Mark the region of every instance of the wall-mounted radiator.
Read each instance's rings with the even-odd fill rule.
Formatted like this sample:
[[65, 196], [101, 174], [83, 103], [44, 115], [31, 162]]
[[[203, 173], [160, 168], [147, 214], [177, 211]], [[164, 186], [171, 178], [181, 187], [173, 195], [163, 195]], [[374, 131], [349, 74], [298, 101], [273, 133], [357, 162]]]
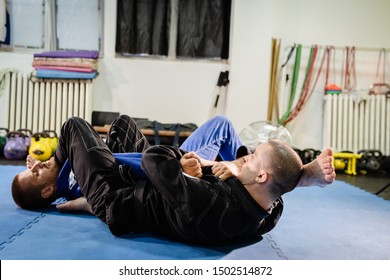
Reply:
[[54, 81], [34, 82], [30, 80], [29, 75], [18, 73], [10, 73], [5, 75], [5, 84], [3, 98], [4, 102], [3, 107], [5, 112], [1, 114], [5, 119], [2, 123], [11, 131], [19, 129], [30, 129], [33, 133], [45, 130], [55, 130], [59, 136], [62, 124], [71, 116], [78, 116], [90, 121], [92, 112], [92, 82], [89, 80], [65, 81]]
[[364, 149], [379, 150], [385, 155], [390, 155], [390, 99], [383, 95], [368, 95], [358, 101], [356, 96], [347, 94], [331, 95], [332, 94], [325, 95], [324, 110], [323, 137], [323, 147], [330, 146], [337, 152], [350, 151], [355, 153]]

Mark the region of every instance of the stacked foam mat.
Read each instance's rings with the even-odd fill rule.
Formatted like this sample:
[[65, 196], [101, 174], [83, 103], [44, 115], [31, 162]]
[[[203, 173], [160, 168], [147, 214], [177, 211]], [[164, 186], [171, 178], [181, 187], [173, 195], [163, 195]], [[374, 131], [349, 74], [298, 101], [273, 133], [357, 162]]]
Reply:
[[34, 69], [33, 77], [37, 79], [88, 79], [88, 80], [96, 78], [98, 74], [98, 61], [99, 53], [96, 51], [50, 51], [34, 54], [32, 65]]

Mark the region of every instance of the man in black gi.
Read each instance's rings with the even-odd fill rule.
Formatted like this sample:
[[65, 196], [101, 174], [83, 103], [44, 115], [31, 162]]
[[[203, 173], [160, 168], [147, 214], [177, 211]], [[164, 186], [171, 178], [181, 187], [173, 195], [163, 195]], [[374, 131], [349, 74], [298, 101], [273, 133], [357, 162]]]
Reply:
[[[188, 152], [169, 146], [150, 146], [144, 136], [131, 118], [127, 121], [125, 131], [120, 123], [112, 127], [106, 144], [88, 122], [74, 116], [63, 125], [55, 157], [56, 163], [61, 167], [68, 159], [84, 196], [57, 207], [62, 211], [87, 210], [106, 223], [113, 234], [117, 235], [133, 232], [153, 232], [179, 241], [204, 244], [214, 244], [227, 241], [258, 237], [274, 228], [282, 213], [283, 207], [282, 195], [292, 190], [297, 186], [326, 185], [333, 182], [335, 175], [330, 148], [324, 150], [316, 160], [304, 166], [299, 157], [292, 148], [280, 141], [272, 141], [259, 145], [253, 153], [231, 162], [217, 162], [204, 160], [192, 152]], [[119, 168], [112, 153], [122, 150], [129, 152], [142, 152], [142, 168], [148, 179], [133, 179], [130, 171]]]

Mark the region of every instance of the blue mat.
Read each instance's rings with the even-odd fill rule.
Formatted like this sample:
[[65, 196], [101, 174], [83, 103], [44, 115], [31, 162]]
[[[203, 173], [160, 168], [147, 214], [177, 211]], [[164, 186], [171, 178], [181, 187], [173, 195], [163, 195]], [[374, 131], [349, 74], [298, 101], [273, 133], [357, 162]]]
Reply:
[[174, 259], [185, 260], [245, 259], [282, 260], [290, 259], [303, 260], [390, 260], [390, 202], [343, 182], [339, 181], [324, 189], [316, 187], [300, 188], [285, 195], [285, 211], [277, 227], [261, 239], [250, 243], [212, 247], [193, 246], [172, 241], [150, 234], [131, 234], [120, 237], [113, 236], [102, 222], [93, 216], [80, 214], [61, 214], [54, 207], [41, 212], [20, 210], [13, 202], [10, 192], [10, 186], [13, 176], [25, 168], [20, 166], [0, 166], [0, 259], [5, 260], [119, 260], [148, 260], [161, 259], [170, 260]]

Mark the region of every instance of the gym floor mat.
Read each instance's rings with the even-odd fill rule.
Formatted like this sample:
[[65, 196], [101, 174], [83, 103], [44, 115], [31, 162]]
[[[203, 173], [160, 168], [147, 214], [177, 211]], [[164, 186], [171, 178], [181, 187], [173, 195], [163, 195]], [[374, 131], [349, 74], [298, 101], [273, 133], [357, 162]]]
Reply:
[[284, 196], [285, 208], [281, 220], [274, 230], [254, 242], [223, 246], [205, 247], [180, 243], [147, 233], [141, 234], [130, 234], [118, 237], [112, 235], [105, 224], [93, 216], [81, 214], [60, 214], [54, 207], [43, 211], [28, 211], [20, 209], [14, 204], [10, 192], [10, 185], [15, 174], [25, 169], [23, 166], [8, 166], [2, 165], [0, 171], [0, 259], [5, 260], [150, 260], [158, 259], [199, 260], [229, 259], [272, 260], [390, 260], [390, 202], [346, 183], [337, 181], [326, 188], [312, 187], [298, 188]]

